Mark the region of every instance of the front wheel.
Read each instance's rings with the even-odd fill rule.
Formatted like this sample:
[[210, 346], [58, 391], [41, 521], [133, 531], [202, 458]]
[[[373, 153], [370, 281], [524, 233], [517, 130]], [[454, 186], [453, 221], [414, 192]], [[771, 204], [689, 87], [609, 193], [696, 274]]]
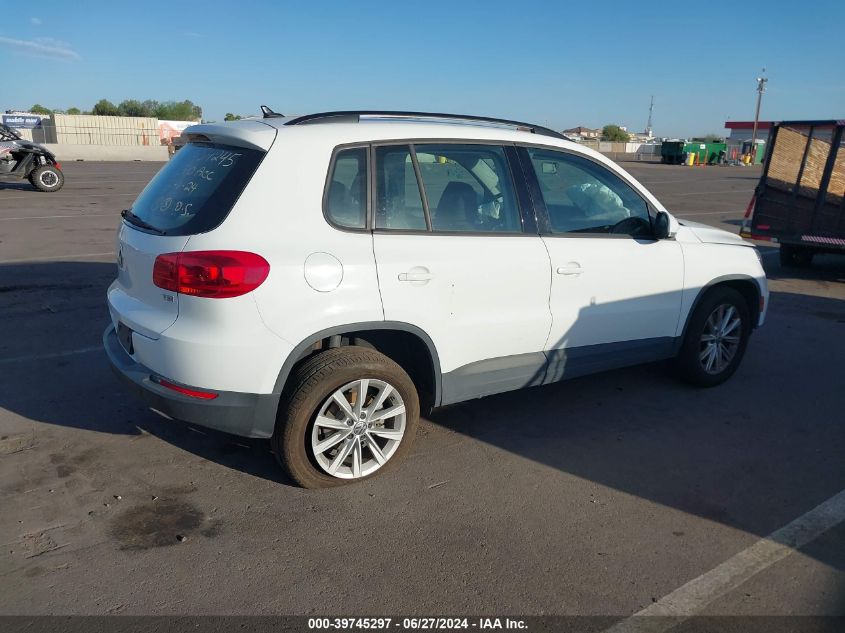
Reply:
[[324, 488], [369, 478], [400, 460], [409, 450], [415, 435], [419, 418], [419, 404], [417, 392], [408, 374], [391, 359], [372, 349], [356, 346], [346, 346], [321, 352], [308, 359], [292, 374], [290, 386], [280, 407], [276, 428], [271, 441], [277, 460], [290, 477], [305, 488]]
[[752, 327], [749, 307], [740, 293], [731, 287], [718, 287], [709, 291], [702, 299], [690, 318], [686, 333], [676, 363], [681, 375], [686, 381], [698, 386], [711, 387], [722, 383], [732, 376], [736, 370], [744, 354]]
[[31, 184], [38, 190], [44, 192], [55, 192], [62, 188], [64, 181], [64, 177], [62, 171], [55, 166], [50, 164], [39, 166], [30, 173], [29, 178]]

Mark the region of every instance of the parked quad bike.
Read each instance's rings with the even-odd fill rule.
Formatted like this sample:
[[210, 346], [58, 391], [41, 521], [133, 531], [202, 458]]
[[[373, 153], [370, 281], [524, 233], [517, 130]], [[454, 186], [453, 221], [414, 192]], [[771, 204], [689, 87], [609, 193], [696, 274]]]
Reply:
[[0, 183], [18, 182], [28, 180], [36, 190], [44, 192], [55, 192], [62, 188], [64, 181], [64, 176], [54, 154], [41, 145], [21, 138], [14, 130], [0, 123]]

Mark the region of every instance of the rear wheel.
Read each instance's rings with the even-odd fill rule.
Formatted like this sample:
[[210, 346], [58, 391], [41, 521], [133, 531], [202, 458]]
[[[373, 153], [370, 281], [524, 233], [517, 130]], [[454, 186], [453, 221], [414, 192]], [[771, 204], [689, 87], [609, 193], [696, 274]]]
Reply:
[[64, 183], [64, 177], [62, 172], [56, 166], [47, 164], [39, 166], [30, 173], [29, 178], [31, 184], [40, 191], [45, 192], [52, 192], [60, 190]]
[[688, 382], [698, 386], [711, 387], [722, 383], [732, 376], [743, 357], [751, 330], [751, 318], [749, 308], [743, 296], [731, 287], [718, 287], [709, 291], [702, 299], [690, 318], [684, 340], [676, 361], [682, 377]]
[[321, 352], [304, 362], [291, 378], [290, 387], [280, 409], [272, 444], [274, 452], [281, 466], [297, 483], [307, 488], [331, 487], [371, 477], [400, 460], [408, 451], [416, 433], [419, 417], [419, 404], [416, 390], [409, 376], [398, 364], [377, 351], [357, 346], [347, 346]]
[[780, 264], [785, 267], [808, 267], [812, 262], [814, 254], [812, 250], [805, 248], [798, 247], [790, 245], [782, 244], [779, 251]]

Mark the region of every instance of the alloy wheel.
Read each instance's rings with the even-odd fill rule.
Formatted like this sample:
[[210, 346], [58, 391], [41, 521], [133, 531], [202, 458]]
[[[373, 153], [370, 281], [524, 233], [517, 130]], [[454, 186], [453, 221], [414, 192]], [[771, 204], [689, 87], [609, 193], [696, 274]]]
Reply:
[[735, 306], [726, 303], [718, 306], [713, 310], [705, 322], [704, 330], [700, 338], [699, 359], [704, 370], [709, 374], [719, 374], [729, 366], [736, 355], [741, 341], [742, 333], [742, 319]]
[[405, 405], [398, 390], [385, 381], [374, 379], [359, 379], [342, 386], [331, 394], [320, 407], [313, 423], [310, 447], [312, 455], [321, 469], [330, 476], [346, 479], [356, 479], [370, 475], [386, 464], [399, 447], [405, 432], [406, 420]]

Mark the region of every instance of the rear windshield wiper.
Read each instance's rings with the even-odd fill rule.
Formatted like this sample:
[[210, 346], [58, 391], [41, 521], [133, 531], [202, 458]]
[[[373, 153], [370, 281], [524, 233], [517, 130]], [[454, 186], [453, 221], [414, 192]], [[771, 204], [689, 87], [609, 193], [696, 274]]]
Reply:
[[136, 215], [129, 209], [125, 209], [121, 211], [121, 217], [131, 224], [150, 231], [160, 235], [166, 235], [166, 232], [148, 223]]

